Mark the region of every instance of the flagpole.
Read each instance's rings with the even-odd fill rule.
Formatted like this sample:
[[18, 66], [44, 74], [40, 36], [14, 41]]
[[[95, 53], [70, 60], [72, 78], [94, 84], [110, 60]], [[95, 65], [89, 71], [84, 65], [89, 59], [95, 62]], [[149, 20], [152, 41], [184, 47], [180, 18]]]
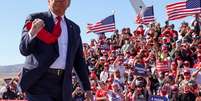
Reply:
[[112, 10], [113, 15], [117, 12], [114, 10]]
[[139, 21], [140, 20], [141, 20], [142, 15], [141, 17], [142, 11], [142, 6], [140, 4], [139, 9], [140, 7], [138, 14], [137, 12], [136, 22], [135, 20], [136, 24], [142, 24], [142, 22], [137, 23], [139, 22], [137, 22], [137, 17], [140, 17]]
[[[141, 13], [142, 15], [142, 6], [141, 5], [139, 6], [140, 10], [139, 13], [140, 17], [142, 17]], [[143, 25], [143, 23], [141, 22], [139, 23]], [[141, 18], [141, 19], [142, 19], [143, 18]]]

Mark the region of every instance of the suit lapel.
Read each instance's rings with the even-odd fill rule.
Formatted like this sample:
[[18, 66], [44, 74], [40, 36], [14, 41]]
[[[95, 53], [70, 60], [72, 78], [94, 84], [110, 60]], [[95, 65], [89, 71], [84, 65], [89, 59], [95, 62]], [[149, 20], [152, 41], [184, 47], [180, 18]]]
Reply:
[[48, 18], [46, 22], [48, 31], [51, 32], [53, 31], [54, 25], [54, 21], [53, 16], [49, 10], [47, 16]]
[[[69, 65], [71, 63], [70, 59], [71, 61], [70, 57], [71, 59], [71, 54], [73, 42], [72, 43], [73, 39], [72, 41], [73, 35], [73, 26], [72, 25], [66, 17], [65, 16], [66, 25], [67, 23], [68, 37], [68, 45], [67, 54], [66, 61], [66, 65]], [[67, 67], [68, 67], [69, 66], [67, 66]]]

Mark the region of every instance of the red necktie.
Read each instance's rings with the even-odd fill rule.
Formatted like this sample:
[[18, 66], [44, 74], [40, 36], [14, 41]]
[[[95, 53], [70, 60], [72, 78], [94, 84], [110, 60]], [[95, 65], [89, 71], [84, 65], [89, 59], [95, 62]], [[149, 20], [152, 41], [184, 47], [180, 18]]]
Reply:
[[60, 23], [62, 19], [59, 15], [57, 18], [56, 16], [57, 22], [56, 23], [52, 34], [57, 37], [59, 37], [61, 33], [61, 28]]
[[[43, 28], [38, 32], [37, 37], [39, 39], [47, 44], [52, 44], [56, 42], [57, 42], [59, 35], [60, 37], [61, 32], [61, 28], [60, 23], [62, 18], [59, 16], [55, 18], [57, 19], [55, 26], [54, 24], [54, 27], [52, 33], [51, 33], [47, 31]], [[27, 29], [28, 30], [30, 30], [32, 26], [32, 21], [28, 21], [30, 22], [27, 22], [25, 26]]]

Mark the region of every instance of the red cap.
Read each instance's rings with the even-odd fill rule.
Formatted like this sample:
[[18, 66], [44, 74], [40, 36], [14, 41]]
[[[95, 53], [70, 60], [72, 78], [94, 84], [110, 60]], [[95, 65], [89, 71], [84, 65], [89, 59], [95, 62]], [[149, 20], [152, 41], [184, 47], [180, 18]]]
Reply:
[[95, 72], [91, 72], [90, 76], [92, 79], [96, 79], [97, 77], [96, 78], [96, 73]]
[[201, 48], [201, 44], [198, 44], [198, 47]]
[[114, 57], [109, 57], [108, 60], [114, 60]]
[[162, 50], [168, 50], [168, 47], [165, 45], [163, 45], [162, 48]]
[[184, 61], [184, 63], [189, 63], [189, 61]]
[[176, 66], [177, 65], [175, 61], [174, 61], [170, 64]]
[[109, 63], [107, 62], [103, 65], [105, 66], [109, 66]]
[[172, 91], [178, 91], [178, 86], [177, 85], [173, 85], [171, 88]]
[[190, 73], [190, 70], [188, 69], [184, 69], [184, 73]]
[[106, 81], [111, 82], [114, 80], [112, 78], [107, 78], [109, 79]]

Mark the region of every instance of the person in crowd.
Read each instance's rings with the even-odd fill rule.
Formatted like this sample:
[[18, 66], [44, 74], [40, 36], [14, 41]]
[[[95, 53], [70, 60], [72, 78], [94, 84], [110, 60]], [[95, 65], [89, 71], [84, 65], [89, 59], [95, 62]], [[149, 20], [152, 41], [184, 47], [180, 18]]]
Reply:
[[106, 101], [108, 99], [107, 94], [108, 93], [107, 86], [103, 81], [98, 81], [98, 85], [95, 96], [96, 97], [96, 101]]
[[104, 64], [104, 69], [100, 74], [100, 81], [106, 82], [109, 77], [109, 64], [107, 63]]
[[108, 99], [110, 101], [124, 101], [125, 99], [121, 91], [121, 87], [120, 87], [119, 83], [114, 82], [112, 85], [112, 90], [108, 91], [108, 95], [107, 93]]

